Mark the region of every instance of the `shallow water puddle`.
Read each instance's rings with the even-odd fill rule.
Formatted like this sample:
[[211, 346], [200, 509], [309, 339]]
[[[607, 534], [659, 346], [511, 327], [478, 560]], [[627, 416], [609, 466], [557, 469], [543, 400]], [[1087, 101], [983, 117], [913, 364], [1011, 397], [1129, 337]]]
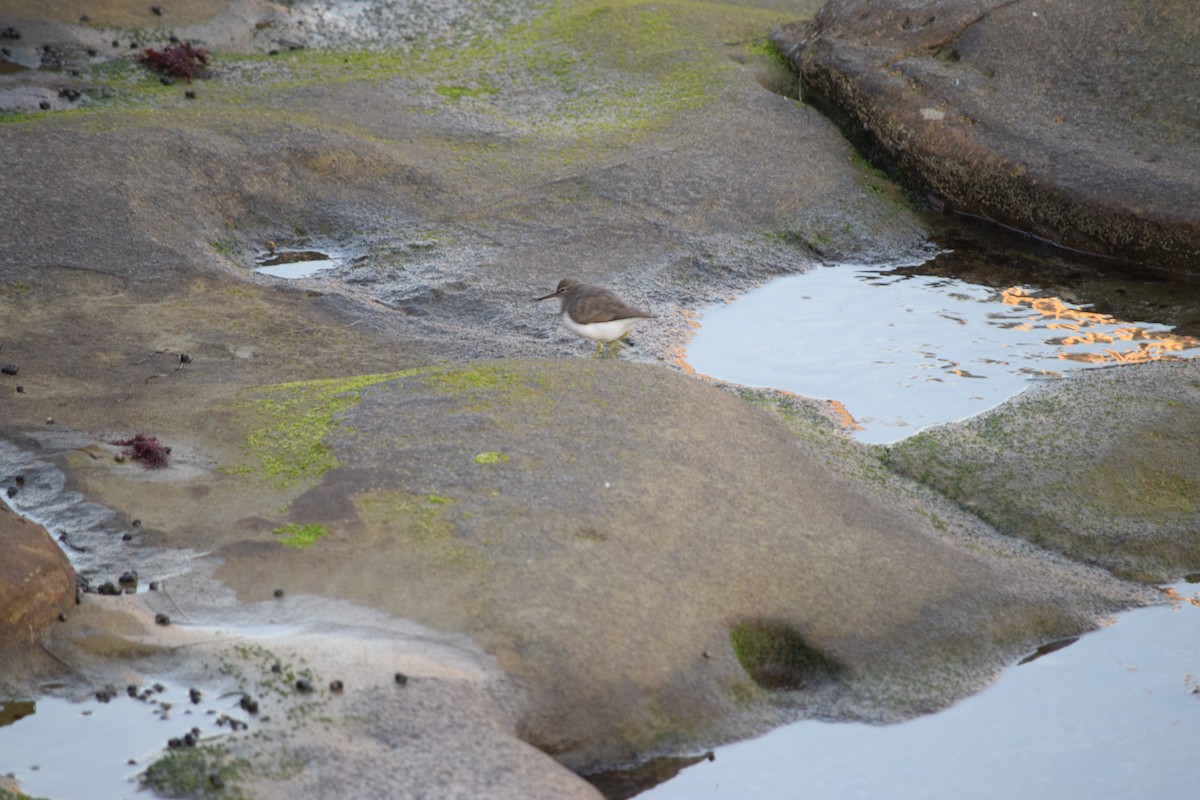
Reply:
[[284, 279], [297, 279], [311, 277], [318, 272], [335, 269], [343, 263], [344, 259], [337, 255], [331, 255], [315, 250], [274, 249], [255, 258], [258, 266], [254, 271], [261, 274]]
[[898, 267], [838, 265], [780, 278], [725, 305], [707, 309], [685, 359], [698, 373], [747, 386], [768, 387], [840, 402], [854, 419], [856, 439], [868, 443], [891, 443], [930, 425], [962, 419], [987, 410], [1020, 392], [1033, 379], [1058, 377], [1070, 369], [1200, 356], [1200, 341], [1156, 323], [1123, 321], [1021, 285], [997, 289], [950, 277], [913, 274]]
[[648, 800], [723, 798], [914, 798], [929, 800], [1093, 797], [1098, 798], [1170, 797], [1195, 791], [1200, 736], [1200, 586], [1180, 584], [1170, 588], [1172, 603], [1122, 613], [1108, 626], [1005, 671], [991, 687], [943, 712], [888, 726], [807, 721], [782, 727], [756, 739], [718, 749], [712, 762], [704, 758], [668, 782], [637, 795]]
[[201, 744], [246, 725], [247, 714], [239, 708], [241, 693], [223, 696], [163, 680], [115, 690], [110, 695], [79, 702], [47, 695], [34, 700], [0, 699], [0, 775], [11, 775], [27, 795], [65, 800], [89, 798], [132, 798], [139, 791], [138, 776], [167, 750], [171, 739], [180, 747], [188, 746], [184, 740], [189, 734]]

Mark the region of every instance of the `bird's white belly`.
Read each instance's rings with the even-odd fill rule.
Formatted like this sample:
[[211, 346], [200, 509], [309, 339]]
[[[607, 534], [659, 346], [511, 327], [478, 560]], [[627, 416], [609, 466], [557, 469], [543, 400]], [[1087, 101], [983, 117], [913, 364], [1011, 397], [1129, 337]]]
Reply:
[[562, 318], [566, 327], [579, 336], [598, 342], [609, 342], [617, 339], [626, 334], [642, 318], [638, 317], [586, 324], [576, 323], [567, 313], [563, 313]]

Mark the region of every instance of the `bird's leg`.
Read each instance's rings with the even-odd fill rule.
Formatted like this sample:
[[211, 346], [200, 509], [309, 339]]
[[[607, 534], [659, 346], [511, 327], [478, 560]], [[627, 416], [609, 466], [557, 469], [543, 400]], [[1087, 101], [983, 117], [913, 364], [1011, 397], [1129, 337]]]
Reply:
[[597, 348], [592, 357], [594, 359], [599, 357], [604, 348], [604, 342], [598, 340], [597, 344]]

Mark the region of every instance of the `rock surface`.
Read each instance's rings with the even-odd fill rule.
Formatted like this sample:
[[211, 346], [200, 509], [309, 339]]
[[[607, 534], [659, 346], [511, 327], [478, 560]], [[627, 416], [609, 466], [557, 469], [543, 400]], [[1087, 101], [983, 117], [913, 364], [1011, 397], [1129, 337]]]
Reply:
[[62, 551], [42, 527], [17, 515], [0, 503], [0, 549], [4, 554], [0, 562], [0, 648], [12, 646], [28, 647], [35, 643], [43, 627], [56, 622], [59, 614], [69, 612], [74, 608], [75, 590], [74, 572]]
[[1100, 564], [1116, 573], [1142, 580], [1175, 581], [1200, 563], [1200, 477], [1196, 470], [1200, 443], [1200, 364], [1192, 361], [1090, 372], [1068, 382], [1047, 382], [987, 415], [922, 433], [891, 448], [888, 462], [899, 471], [932, 486], [1003, 531], [1063, 552], [1082, 562]]
[[[865, 169], [824, 116], [783, 96], [792, 77], [762, 39], [796, 12], [698, 3], [677, 14], [638, 4], [569, 3], [541, 15], [525, 3], [439, 5], [445, 18], [371, 2], [352, 20], [319, 3], [195, 2], [181, 7], [177, 33], [205, 41], [215, 54], [212, 79], [168, 87], [125, 60], [90, 68], [86, 47], [129, 38], [146, 20], [100, 15], [93, 26], [60, 20], [30, 39], [76, 55], [81, 99], [74, 113], [11, 118], [0, 127], [0, 173], [12, 237], [0, 248], [0, 349], [21, 368], [22, 394], [6, 379], [0, 453], [39, 476], [16, 500], [63, 513], [69, 548], [95, 580], [114, 580], [128, 568], [165, 589], [129, 597], [92, 597], [46, 644], [57, 660], [94, 680], [196, 667], [202, 654], [240, 663], [269, 627], [286, 656], [346, 682], [345, 705], [324, 707], [329, 726], [299, 724], [271, 748], [230, 736], [230, 748], [277, 766], [299, 750], [314, 768], [246, 786], [251, 796], [326, 797], [318, 775], [335, 773], [362, 790], [438, 794], [499, 797], [595, 796], [569, 771], [727, 740], [807, 712], [886, 720], [939, 708], [984, 684], [1006, 660], [1150, 595], [1109, 575], [1012, 540], [890, 472], [833, 428], [815, 402], [722, 390], [673, 370], [697, 307], [826, 258], [899, 259], [927, 249], [927, 230], [888, 180]], [[610, 359], [595, 361], [538, 297], [568, 273], [609, 285], [658, 316]], [[313, 249], [334, 256], [337, 269], [289, 282], [253, 271], [265, 253]], [[107, 443], [142, 433], [171, 447], [169, 469], [146, 469]], [[152, 20], [142, 45], [165, 45], [169, 28]], [[395, 696], [394, 670], [412, 674], [412, 696]]]
[[1067, 246], [1195, 275], [1200, 259], [1200, 87], [1195, 77], [1194, 54], [1200, 35], [1200, 18], [1190, 0], [1106, 0], [1102, 2], [1015, 2], [1011, 0], [921, 1], [833, 0], [809, 23], [784, 27], [773, 37], [802, 73], [804, 99], [827, 109], [849, 135], [948, 210], [982, 216]]

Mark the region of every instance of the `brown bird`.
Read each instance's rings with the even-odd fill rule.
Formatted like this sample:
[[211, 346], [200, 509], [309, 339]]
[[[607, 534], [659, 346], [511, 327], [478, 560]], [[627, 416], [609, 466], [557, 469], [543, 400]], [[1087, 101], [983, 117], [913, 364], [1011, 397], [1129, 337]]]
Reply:
[[574, 278], [564, 278], [559, 283], [555, 291], [534, 300], [539, 301], [555, 297], [562, 297], [561, 315], [564, 325], [578, 336], [597, 342], [597, 349], [593, 356], [599, 355], [606, 343], [622, 338], [641, 320], [652, 318], [653, 314], [629, 306], [614, 294], [600, 287], [584, 283]]

